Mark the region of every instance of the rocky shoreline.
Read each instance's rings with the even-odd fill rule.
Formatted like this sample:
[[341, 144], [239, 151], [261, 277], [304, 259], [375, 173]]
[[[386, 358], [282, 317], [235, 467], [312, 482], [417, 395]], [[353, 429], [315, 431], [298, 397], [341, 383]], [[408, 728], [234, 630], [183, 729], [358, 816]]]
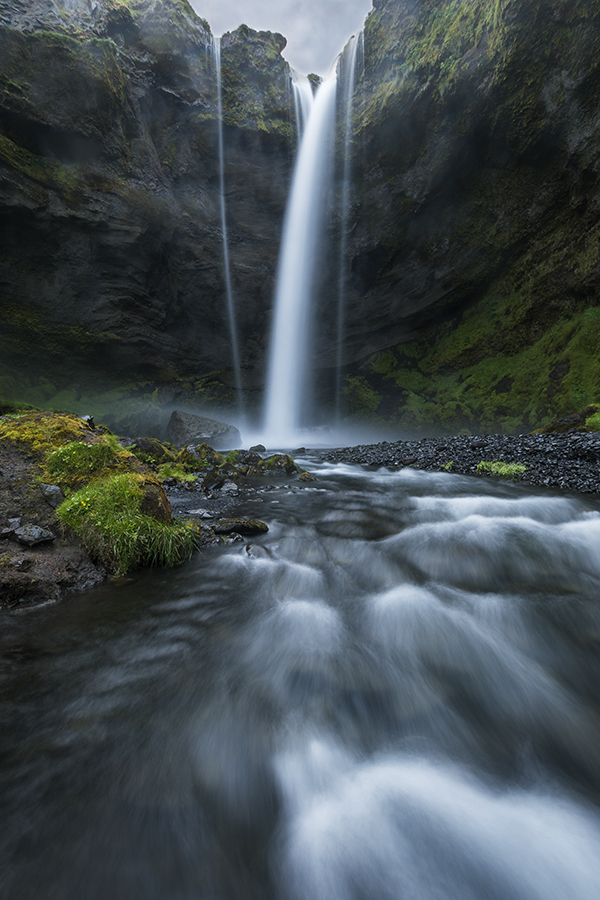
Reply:
[[429, 471], [441, 471], [486, 477], [497, 477], [482, 467], [482, 463], [500, 462], [525, 467], [523, 471], [509, 476], [514, 480], [535, 486], [552, 487], [583, 493], [600, 493], [600, 432], [574, 432], [558, 434], [529, 434], [514, 436], [492, 434], [484, 435], [464, 435], [363, 445], [317, 452], [321, 461], [346, 463], [393, 468], [409, 467]]

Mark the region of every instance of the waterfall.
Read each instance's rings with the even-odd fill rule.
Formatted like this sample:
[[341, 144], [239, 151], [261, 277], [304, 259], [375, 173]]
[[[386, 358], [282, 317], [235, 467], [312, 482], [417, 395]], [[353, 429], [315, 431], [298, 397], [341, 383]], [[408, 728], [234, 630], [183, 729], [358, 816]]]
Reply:
[[234, 372], [238, 411], [243, 415], [243, 390], [241, 372], [241, 362], [237, 332], [235, 309], [231, 279], [226, 211], [224, 161], [223, 115], [222, 98], [221, 58], [221, 37], [213, 37], [213, 48], [216, 74], [218, 113], [218, 143], [219, 165], [219, 191], [221, 224], [223, 248], [223, 263], [231, 347], [232, 361]]
[[285, 217], [277, 278], [274, 314], [267, 381], [265, 425], [266, 439], [272, 445], [285, 445], [295, 442], [308, 394], [308, 361], [311, 349], [311, 306], [315, 287], [318, 252], [323, 232], [328, 184], [331, 174], [332, 150], [335, 121], [336, 82], [334, 77], [321, 84], [311, 105], [299, 148]]
[[340, 241], [338, 287], [337, 344], [337, 356], [335, 394], [335, 419], [339, 424], [341, 400], [341, 375], [344, 333], [345, 329], [347, 269], [346, 265], [348, 217], [350, 202], [351, 174], [351, 145], [353, 118], [354, 97], [356, 80], [357, 64], [364, 56], [364, 36], [362, 31], [357, 35], [352, 37], [345, 52], [340, 59], [340, 81], [344, 88], [344, 140], [342, 186], [340, 216]]

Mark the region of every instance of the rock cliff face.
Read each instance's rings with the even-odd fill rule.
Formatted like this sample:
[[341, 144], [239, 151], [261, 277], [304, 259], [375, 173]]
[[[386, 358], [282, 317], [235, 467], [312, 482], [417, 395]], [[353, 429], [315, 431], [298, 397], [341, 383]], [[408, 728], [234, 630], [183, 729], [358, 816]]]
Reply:
[[[346, 401], [354, 413], [416, 429], [422, 426], [523, 429], [540, 424], [545, 418], [585, 406], [600, 397], [600, 368], [597, 351], [600, 329], [600, 9], [599, 0], [474, 0], [468, 4], [447, 0], [377, 0], [365, 27], [365, 67], [356, 119], [354, 203], [347, 266], [351, 270], [345, 352], [348, 365]], [[328, 363], [327, 347], [321, 347], [321, 363]]]
[[[230, 362], [219, 201], [217, 91], [212, 37], [206, 22], [196, 16], [185, 0], [88, 0], [16, 2], [0, 2], [0, 297], [4, 324], [0, 342], [0, 393], [35, 403], [74, 406], [99, 389], [134, 392], [169, 385], [226, 399], [231, 393], [227, 370]], [[262, 365], [281, 225], [296, 135], [288, 66], [279, 53], [286, 43], [280, 35], [253, 32], [244, 27], [222, 39], [222, 53], [226, 194], [233, 286], [238, 309], [241, 351], [251, 385], [253, 367]]]

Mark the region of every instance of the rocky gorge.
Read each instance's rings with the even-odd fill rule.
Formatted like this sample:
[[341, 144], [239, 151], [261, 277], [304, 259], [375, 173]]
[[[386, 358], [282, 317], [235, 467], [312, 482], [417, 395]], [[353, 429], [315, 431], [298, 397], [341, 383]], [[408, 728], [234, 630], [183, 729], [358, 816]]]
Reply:
[[[336, 362], [341, 362], [343, 416], [409, 432], [469, 429], [524, 431], [596, 401], [600, 390], [597, 355], [599, 252], [598, 168], [600, 8], [596, 0], [532, 0], [461, 3], [449, 0], [378, 0], [364, 26], [364, 58], [357, 76], [353, 114], [345, 269], [346, 313], [341, 346], [333, 313], [340, 274], [334, 260], [340, 236], [341, 136], [330, 203], [330, 254], [320, 297], [314, 351], [319, 417], [331, 420]], [[133, 429], [162, 437], [173, 404], [197, 411], [237, 406], [226, 308], [219, 198], [218, 127], [214, 43], [209, 26], [182, 0], [23, 2], [0, 3], [0, 300], [2, 315], [0, 394], [6, 400], [100, 415], [121, 433]], [[223, 37], [221, 50], [227, 220], [244, 392], [251, 411], [261, 407], [280, 233], [297, 139], [290, 70], [281, 53], [284, 37], [243, 27]]]

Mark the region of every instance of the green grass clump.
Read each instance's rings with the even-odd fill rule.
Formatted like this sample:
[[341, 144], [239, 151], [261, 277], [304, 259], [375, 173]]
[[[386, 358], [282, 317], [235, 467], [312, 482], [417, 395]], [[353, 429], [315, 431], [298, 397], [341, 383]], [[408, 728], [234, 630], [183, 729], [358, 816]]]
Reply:
[[164, 480], [169, 478], [173, 478], [183, 482], [192, 482], [196, 480], [196, 476], [187, 472], [183, 466], [183, 465], [175, 463], [164, 463], [157, 468], [157, 475], [160, 480]]
[[481, 461], [477, 466], [477, 472], [489, 472], [494, 475], [512, 477], [519, 475], [526, 471], [527, 466], [522, 464], [514, 463], [507, 463], [497, 460], [493, 461]]
[[594, 432], [600, 431], [600, 411], [588, 417], [585, 422], [585, 430]]
[[61, 504], [57, 511], [61, 523], [80, 537], [91, 556], [117, 575], [122, 575], [132, 569], [147, 566], [176, 566], [188, 560], [196, 546], [197, 530], [191, 523], [165, 523], [143, 513], [140, 509], [144, 496], [144, 475], [130, 473], [116, 475], [93, 482], [75, 493]]
[[68, 482], [90, 477], [116, 461], [117, 457], [117, 446], [115, 437], [109, 436], [97, 442], [88, 444], [80, 441], [72, 441], [49, 453], [46, 460], [46, 467], [50, 475], [63, 482]]

